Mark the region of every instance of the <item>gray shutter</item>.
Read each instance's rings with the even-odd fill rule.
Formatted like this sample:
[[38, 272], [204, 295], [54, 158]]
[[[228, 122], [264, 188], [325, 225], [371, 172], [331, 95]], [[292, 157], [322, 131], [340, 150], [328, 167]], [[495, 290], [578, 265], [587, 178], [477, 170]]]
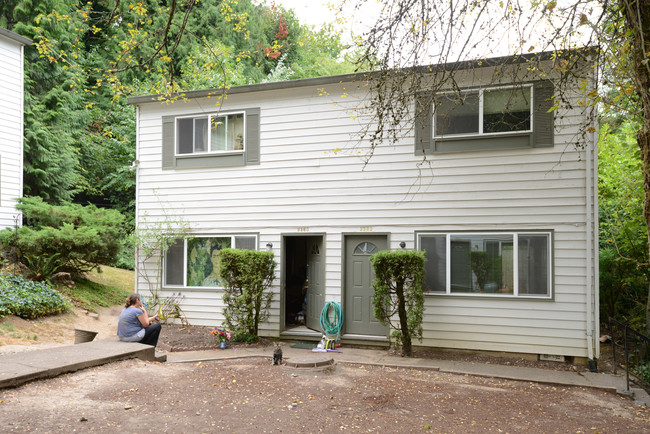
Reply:
[[419, 94], [416, 96], [415, 109], [415, 122], [414, 126], [415, 130], [415, 155], [425, 155], [433, 152], [433, 126], [432, 99], [430, 94]]
[[174, 126], [175, 122], [175, 116], [162, 116], [162, 169], [173, 169], [175, 166], [175, 140], [174, 136], [175, 130]]
[[533, 147], [537, 148], [544, 147], [553, 147], [554, 143], [554, 119], [556, 111], [548, 112], [554, 104], [554, 89], [551, 81], [546, 80], [539, 82], [534, 85], [534, 108]]
[[260, 108], [246, 109], [246, 123], [245, 164], [260, 164]]

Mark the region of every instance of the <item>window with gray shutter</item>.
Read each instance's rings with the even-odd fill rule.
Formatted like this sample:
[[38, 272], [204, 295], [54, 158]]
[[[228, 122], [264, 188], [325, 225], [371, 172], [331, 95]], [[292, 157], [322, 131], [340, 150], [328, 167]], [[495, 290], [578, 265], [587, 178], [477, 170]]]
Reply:
[[553, 97], [554, 89], [551, 81], [546, 80], [534, 83], [486, 88], [434, 95], [430, 93], [420, 93], [416, 99], [415, 114], [415, 142], [414, 151], [416, 155], [510, 149], [550, 147], [554, 146], [554, 112], [548, 112], [554, 104]]
[[226, 113], [202, 113], [179, 116], [162, 116], [162, 169], [214, 168], [219, 167], [253, 165], [260, 164], [260, 108], [249, 108]]

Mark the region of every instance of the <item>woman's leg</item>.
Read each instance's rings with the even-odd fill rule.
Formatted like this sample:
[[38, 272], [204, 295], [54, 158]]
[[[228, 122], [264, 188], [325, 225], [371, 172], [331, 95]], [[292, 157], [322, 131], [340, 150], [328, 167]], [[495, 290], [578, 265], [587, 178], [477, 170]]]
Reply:
[[159, 335], [161, 331], [161, 326], [158, 322], [150, 325], [145, 330], [145, 334], [140, 343], [149, 345], [156, 346], [158, 341]]

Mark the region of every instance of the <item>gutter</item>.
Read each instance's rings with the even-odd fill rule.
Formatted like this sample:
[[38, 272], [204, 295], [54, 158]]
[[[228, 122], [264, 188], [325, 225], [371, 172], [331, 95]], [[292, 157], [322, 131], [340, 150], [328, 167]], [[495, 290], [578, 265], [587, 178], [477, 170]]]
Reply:
[[552, 61], [565, 55], [571, 55], [577, 53], [584, 56], [597, 51], [597, 47], [586, 47], [572, 50], [560, 51], [550, 51], [538, 53], [528, 53], [520, 55], [497, 57], [448, 63], [439, 65], [430, 65], [405, 68], [355, 73], [275, 82], [216, 88], [192, 91], [129, 97], [127, 101], [134, 105], [158, 102], [160, 103], [169, 101], [220, 96], [254, 92], [291, 89], [300, 87], [317, 86], [354, 82], [366, 82], [373, 79], [385, 80], [394, 76], [414, 74], [429, 74], [441, 71], [452, 71], [512, 64], [523, 64], [535, 61]]

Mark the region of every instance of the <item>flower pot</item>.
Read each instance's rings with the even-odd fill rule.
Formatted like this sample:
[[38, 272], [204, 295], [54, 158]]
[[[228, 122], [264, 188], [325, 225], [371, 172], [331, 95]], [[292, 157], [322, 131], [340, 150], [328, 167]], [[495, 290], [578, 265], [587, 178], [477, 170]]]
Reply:
[[226, 342], [220, 342], [220, 349], [226, 349]]

